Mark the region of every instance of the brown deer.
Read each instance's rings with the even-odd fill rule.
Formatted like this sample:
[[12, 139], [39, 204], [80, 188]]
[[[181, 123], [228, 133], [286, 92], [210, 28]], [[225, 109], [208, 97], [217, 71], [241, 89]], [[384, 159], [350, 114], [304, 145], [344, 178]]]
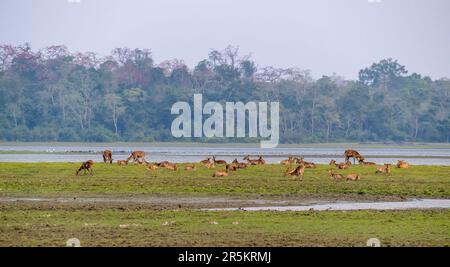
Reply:
[[304, 168], [316, 168], [316, 167], [315, 163], [309, 162], [304, 161], [304, 158], [301, 158], [297, 159], [297, 164], [302, 164], [306, 167]]
[[196, 165], [194, 164], [190, 165], [185, 166], [185, 170], [188, 171], [195, 171], [196, 169]]
[[356, 163], [355, 161], [356, 159], [360, 160], [364, 160], [364, 158], [358, 151], [349, 149], [347, 150], [346, 150], [344, 154], [345, 156], [345, 162], [349, 162], [349, 159], [352, 158], [353, 158], [354, 162], [354, 164]]
[[378, 174], [379, 173], [383, 173], [387, 174], [391, 173], [391, 164], [385, 164], [384, 166], [377, 168], [377, 169], [376, 173]]
[[209, 163], [205, 163], [204, 166], [209, 169], [214, 169], [215, 167], [215, 166], [214, 162], [207, 162]]
[[360, 180], [360, 175], [358, 174], [350, 174], [346, 176], [346, 178], [347, 180], [356, 181]]
[[289, 156], [287, 160], [283, 160], [279, 163], [282, 165], [286, 165], [284, 166], [291, 165], [296, 161], [294, 157], [290, 156]]
[[152, 171], [155, 170], [159, 169], [159, 166], [157, 164], [153, 164], [149, 163], [151, 164], [146, 164], [148, 170]]
[[224, 160], [216, 160], [215, 156], [212, 157], [214, 163], [218, 165], [225, 165], [228, 163]]
[[120, 166], [124, 166], [128, 165], [128, 161], [126, 160], [117, 160], [117, 164]]
[[259, 157], [257, 161], [258, 165], [265, 165], [266, 163], [266, 161], [262, 158], [264, 157], [260, 156]]
[[229, 171], [237, 171], [237, 166], [233, 164], [227, 164], [226, 166], [226, 170]]
[[239, 163], [237, 159], [236, 159], [231, 163], [233, 164], [239, 169], [244, 169], [248, 167], [249, 166], [245, 163]]
[[229, 176], [228, 170], [224, 170], [226, 171], [219, 171], [213, 172], [215, 173], [211, 176], [214, 177], [225, 177]]
[[127, 161], [131, 161], [129, 160], [133, 159], [133, 162], [138, 162], [140, 164], [144, 163], [145, 157], [146, 155], [144, 151], [133, 151], [127, 159]]
[[330, 178], [336, 181], [339, 180], [343, 180], [344, 178], [344, 176], [340, 174], [335, 173], [334, 174], [333, 169], [329, 169], [328, 173], [329, 173]]
[[206, 164], [211, 162], [211, 157], [209, 157], [205, 160], [200, 161], [201, 164]]
[[250, 157], [248, 154], [247, 156], [242, 159], [245, 160], [246, 160], [249, 166], [250, 165], [258, 165], [259, 163], [259, 161], [258, 160], [254, 160], [250, 159]]
[[113, 161], [112, 156], [112, 151], [110, 150], [105, 150], [103, 153], [103, 159], [104, 163], [110, 162], [108, 163], [112, 164]]
[[336, 160], [331, 160], [329, 164], [329, 166], [334, 167], [338, 166], [337, 165], [337, 164]]
[[299, 166], [292, 170], [290, 170], [289, 166], [288, 169], [286, 171], [284, 176], [288, 176], [286, 175], [301, 177], [301, 179], [303, 179], [305, 168], [306, 167], [302, 164], [299, 165]]
[[87, 161], [82, 163], [78, 170], [76, 172], [76, 176], [78, 176], [80, 171], [84, 170], [84, 173], [85, 175], [87, 171], [90, 175], [93, 175], [92, 166], [93, 168], [94, 161], [90, 160]]
[[399, 160], [397, 164], [397, 168], [404, 169], [410, 168], [410, 164], [405, 161], [401, 160]]
[[371, 162], [366, 162], [363, 160], [359, 160], [359, 164], [365, 166], [375, 166], [376, 164], [377, 163]]
[[177, 171], [178, 168], [176, 163], [172, 163], [168, 162], [170, 163], [165, 164], [163, 167], [169, 170]]

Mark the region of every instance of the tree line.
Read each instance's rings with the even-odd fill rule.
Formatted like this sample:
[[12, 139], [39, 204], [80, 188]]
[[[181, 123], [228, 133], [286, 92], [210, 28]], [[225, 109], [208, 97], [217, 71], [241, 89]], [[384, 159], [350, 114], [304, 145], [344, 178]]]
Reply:
[[[202, 93], [204, 101], [233, 102], [264, 101], [280, 103], [280, 142], [285, 143], [328, 142], [377, 142], [381, 141], [408, 142], [450, 142], [450, 80], [446, 78], [435, 80], [416, 73], [409, 74], [405, 66], [392, 59], [382, 60], [359, 71], [359, 80], [347, 80], [335, 75], [313, 79], [308, 71], [295, 68], [260, 67], [247, 55], [240, 55], [237, 47], [229, 46], [222, 50], [211, 50], [207, 56], [191, 69], [182, 60], [174, 59], [155, 64], [150, 49], [116, 48], [107, 57], [101, 57], [94, 53], [72, 53], [64, 46], [51, 46], [35, 51], [27, 44], [14, 46], [10, 45], [0, 45], [0, 141], [73, 141], [96, 142], [119, 141], [187, 141], [226, 142], [237, 141], [232, 139], [175, 139], [170, 132], [171, 123], [176, 116], [170, 113], [171, 106], [178, 101], [192, 102], [193, 93]], [[238, 142], [256, 141], [249, 138]]]

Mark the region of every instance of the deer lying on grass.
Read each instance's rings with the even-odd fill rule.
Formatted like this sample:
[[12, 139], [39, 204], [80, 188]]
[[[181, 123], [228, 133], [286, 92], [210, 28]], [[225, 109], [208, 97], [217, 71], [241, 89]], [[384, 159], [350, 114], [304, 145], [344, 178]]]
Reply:
[[391, 164], [385, 164], [384, 166], [377, 168], [377, 169], [376, 173], [378, 174], [379, 173], [383, 173], [387, 174], [391, 173]]
[[215, 166], [214, 162], [208, 162], [204, 164], [205, 167], [209, 169], [214, 169], [215, 167]]
[[126, 160], [117, 160], [117, 164], [120, 166], [124, 166], [128, 165], [128, 161]]
[[211, 163], [211, 157], [209, 157], [205, 160], [200, 161], [201, 164], [206, 164]]
[[87, 171], [90, 175], [93, 175], [92, 166], [93, 168], [94, 161], [90, 160], [87, 161], [82, 163], [78, 170], [76, 172], [76, 176], [78, 176], [80, 171], [84, 170], [84, 173], [85, 175]]
[[405, 161], [401, 160], [399, 160], [397, 164], [397, 168], [404, 169], [410, 168], [410, 164]]
[[363, 160], [364, 161], [365, 159], [359, 152], [355, 150], [349, 150], [351, 149], [347, 150], [346, 150], [344, 154], [345, 156], [345, 161], [346, 163], [350, 161], [348, 160], [351, 158], [353, 158], [355, 164], [355, 159], [359, 160]]
[[296, 162], [296, 158], [291, 156], [289, 156], [287, 160], [283, 160], [279, 163], [282, 165], [291, 165]]
[[250, 159], [250, 156], [248, 155], [242, 159], [245, 161], [246, 160], [249, 166], [250, 165], [257, 165], [259, 164], [259, 160], [254, 160]]
[[339, 180], [343, 180], [344, 178], [344, 176], [340, 174], [335, 173], [334, 174], [333, 169], [329, 169], [329, 171], [328, 172], [331, 179], [336, 181]]
[[214, 163], [218, 165], [225, 165], [228, 163], [224, 160], [216, 160], [215, 156], [212, 157]]
[[127, 161], [131, 161], [129, 160], [133, 159], [133, 162], [138, 162], [140, 164], [144, 163], [145, 159], [145, 152], [143, 151], [133, 151], [127, 159]]
[[188, 171], [195, 171], [196, 169], [196, 165], [194, 164], [190, 165], [185, 166], [185, 170]]
[[248, 167], [249, 166], [245, 163], [239, 163], [237, 159], [236, 159], [231, 163], [233, 164], [239, 169], [243, 169]]
[[226, 170], [229, 171], [237, 171], [237, 166], [233, 164], [227, 164], [226, 166]]
[[284, 176], [288, 176], [287, 175], [299, 177], [300, 175], [301, 179], [303, 179], [304, 173], [306, 167], [302, 164], [299, 165], [299, 166], [292, 170], [288, 167], [286, 171]]
[[363, 160], [359, 160], [359, 164], [365, 166], [375, 166], [376, 164], [377, 163], [371, 162], [366, 162]]
[[108, 163], [112, 164], [113, 161], [112, 156], [112, 151], [108, 150], [105, 150], [103, 153], [103, 159], [104, 163], [110, 162]]
[[301, 158], [297, 159], [297, 164], [301, 164], [305, 166], [305, 168], [316, 168], [316, 167], [315, 163], [309, 162], [304, 161], [304, 158]]
[[211, 176], [214, 177], [225, 177], [229, 176], [228, 170], [224, 170], [226, 171], [217, 171]]
[[346, 176], [346, 178], [347, 180], [356, 181], [360, 180], [360, 175], [358, 174], [350, 174]]

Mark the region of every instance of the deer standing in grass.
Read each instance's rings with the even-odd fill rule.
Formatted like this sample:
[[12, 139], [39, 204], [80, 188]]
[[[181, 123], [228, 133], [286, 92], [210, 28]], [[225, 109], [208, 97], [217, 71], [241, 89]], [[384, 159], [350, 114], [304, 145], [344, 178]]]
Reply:
[[108, 163], [112, 164], [113, 161], [112, 156], [112, 151], [110, 150], [105, 150], [103, 153], [103, 159], [104, 163], [110, 162]]
[[144, 163], [146, 154], [145, 153], [144, 151], [133, 151], [127, 159], [127, 161], [131, 161], [129, 160], [133, 159], [133, 162], [138, 162], [140, 164]]
[[353, 158], [354, 162], [354, 164], [356, 163], [355, 160], [362, 160], [364, 161], [365, 159], [358, 151], [349, 149], [350, 150], [346, 150], [344, 154], [345, 156], [345, 161], [346, 163], [350, 161], [348, 160], [351, 158]]
[[77, 177], [82, 170], [84, 171], [84, 173], [85, 175], [87, 171], [90, 175], [93, 175], [92, 166], [93, 168], [94, 161], [90, 160], [87, 161], [82, 163], [78, 170], [76, 171], [76, 175]]

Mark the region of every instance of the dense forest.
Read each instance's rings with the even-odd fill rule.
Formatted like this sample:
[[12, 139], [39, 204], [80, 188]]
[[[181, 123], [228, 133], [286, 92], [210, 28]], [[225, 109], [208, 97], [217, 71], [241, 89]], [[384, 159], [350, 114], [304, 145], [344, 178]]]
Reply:
[[170, 132], [171, 122], [177, 116], [171, 115], [170, 108], [177, 101], [192, 101], [193, 93], [202, 93], [204, 101], [280, 101], [280, 142], [289, 143], [358, 141], [363, 142], [391, 141], [450, 142], [450, 79], [433, 80], [415, 73], [409, 74], [405, 66], [392, 59], [386, 59], [362, 69], [357, 80], [346, 80], [336, 75], [313, 79], [308, 71], [292, 68], [259, 67], [249, 56], [239, 55], [237, 47], [229, 46], [222, 50], [212, 50], [192, 69], [185, 65], [182, 60], [169, 60], [155, 64], [150, 50], [121, 48], [114, 49], [110, 56], [100, 57], [94, 53], [72, 53], [64, 46], [52, 46], [36, 51], [32, 50], [28, 43], [20, 46], [0, 45], [0, 141], [79, 141], [92, 142], [121, 141], [232, 141], [236, 140], [175, 139]]

